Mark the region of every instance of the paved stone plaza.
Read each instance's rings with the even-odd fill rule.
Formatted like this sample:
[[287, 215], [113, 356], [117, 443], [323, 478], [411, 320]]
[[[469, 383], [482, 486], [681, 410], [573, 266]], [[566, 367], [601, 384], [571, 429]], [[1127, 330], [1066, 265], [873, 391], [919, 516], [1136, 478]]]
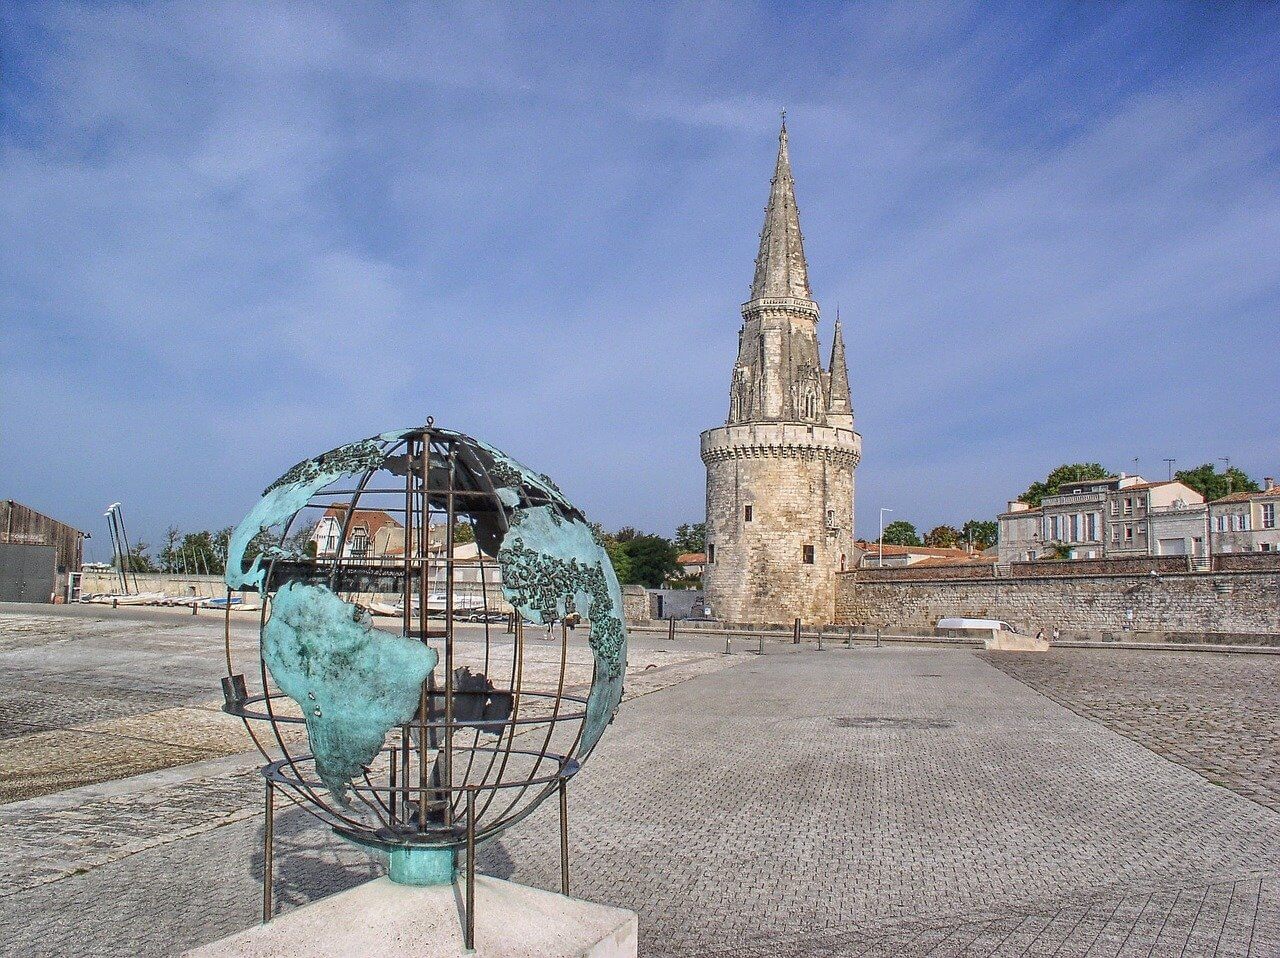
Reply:
[[1109, 650], [1063, 650], [1040, 656], [992, 653], [983, 656], [995, 666], [1079, 714], [1102, 723], [1154, 751], [1280, 813], [1280, 664], [1274, 656]]
[[[963, 648], [812, 649], [770, 644], [764, 657], [716, 655], [714, 638], [675, 644], [637, 636], [629, 699], [570, 793], [575, 894], [637, 909], [645, 955], [1280, 955], [1280, 814], [1249, 791], [1266, 766], [1218, 784], [1176, 759], [1209, 753], [1202, 721], [1175, 723], [1188, 747], [1159, 755], [1140, 740], [1141, 723], [1099, 722], [1068, 701], [1054, 672], [1072, 674], [1077, 699], [1107, 699], [1109, 682], [1122, 689], [1165, 653], [1053, 652], [1026, 675], [1045, 695]], [[166, 955], [250, 925], [259, 911], [261, 786], [250, 755], [228, 754], [203, 716], [220, 673], [220, 627], [154, 616], [83, 619], [0, 616], [0, 675], [6, 687], [4, 784], [29, 797], [0, 806], [0, 937], [9, 953], [25, 955]], [[1280, 656], [1182, 654], [1193, 666], [1162, 671], [1164, 709], [1179, 699], [1214, 712], [1214, 735], [1280, 706]], [[290, 809], [278, 818], [277, 896], [281, 908], [293, 907], [374, 875], [378, 866]], [[15, 741], [94, 758], [95, 740], [132, 734], [78, 727], [160, 714], [148, 727], [175, 730], [166, 737], [137, 736], [139, 772], [128, 778], [94, 774], [76, 791], [52, 791], [13, 757]], [[559, 881], [555, 809], [545, 809], [483, 852], [481, 870], [554, 889]], [[48, 710], [47, 692], [71, 687], [83, 694], [66, 720]], [[146, 761], [147, 746], [210, 749], [208, 755]], [[186, 720], [201, 731], [188, 741], [177, 737]], [[32, 739], [63, 730], [72, 738]]]

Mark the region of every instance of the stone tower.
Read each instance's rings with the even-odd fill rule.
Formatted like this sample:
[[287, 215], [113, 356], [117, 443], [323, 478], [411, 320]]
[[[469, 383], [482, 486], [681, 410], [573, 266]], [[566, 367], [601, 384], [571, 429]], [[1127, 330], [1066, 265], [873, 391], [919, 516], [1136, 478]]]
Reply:
[[701, 434], [701, 455], [707, 471], [706, 518], [708, 560], [704, 575], [706, 601], [712, 617], [730, 623], [790, 623], [795, 616], [810, 624], [829, 624], [834, 618], [835, 575], [852, 559], [854, 519], [854, 472], [860, 456], [861, 438], [854, 430], [844, 344], [839, 319], [835, 324], [830, 366], [822, 369], [817, 332], [820, 311], [810, 292], [784, 121], [749, 301], [743, 304], [738, 356], [733, 370], [727, 423]]

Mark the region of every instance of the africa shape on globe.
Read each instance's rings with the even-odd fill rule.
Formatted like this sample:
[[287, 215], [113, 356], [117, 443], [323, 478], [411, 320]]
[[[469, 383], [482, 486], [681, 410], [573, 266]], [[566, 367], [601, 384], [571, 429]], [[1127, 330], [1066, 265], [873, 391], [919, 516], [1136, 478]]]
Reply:
[[[577, 611], [589, 621], [594, 670], [577, 756], [583, 759], [595, 746], [621, 700], [627, 641], [620, 588], [608, 556], [584, 517], [549, 480], [479, 440], [451, 430], [434, 429], [432, 435], [449, 441], [457, 456], [454, 467], [491, 494], [476, 505], [459, 507], [459, 515], [471, 515], [478, 547], [499, 564], [504, 598], [528, 621], [545, 624]], [[424, 681], [437, 665], [438, 651], [418, 641], [374, 628], [369, 613], [320, 582], [290, 581], [277, 588], [261, 637], [262, 657], [275, 683], [301, 708], [318, 776], [336, 801], [346, 806], [350, 784], [379, 752], [389, 731], [414, 719]], [[383, 468], [403, 476], [409, 467], [406, 457], [391, 454], [414, 429], [386, 433], [340, 447], [296, 465], [265, 490], [262, 498], [235, 530], [229, 544], [225, 581], [229, 589], [263, 589], [267, 586], [264, 560], [301, 560], [303, 554], [275, 545], [245, 564], [246, 551], [259, 532], [285, 523], [319, 492], [343, 477]], [[448, 467], [433, 449], [430, 472]]]

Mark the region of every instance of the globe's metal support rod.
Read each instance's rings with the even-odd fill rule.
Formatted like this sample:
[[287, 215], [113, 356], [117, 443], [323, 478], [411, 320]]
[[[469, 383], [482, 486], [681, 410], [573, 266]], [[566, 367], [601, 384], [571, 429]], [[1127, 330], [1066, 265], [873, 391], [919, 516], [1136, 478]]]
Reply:
[[[446, 498], [445, 564], [445, 704], [444, 739], [442, 747], [445, 794], [446, 798], [444, 812], [445, 825], [453, 822], [453, 798], [454, 680], [454, 655], [455, 649], [454, 604], [455, 575], [454, 562], [454, 526], [456, 519], [454, 492], [456, 477], [456, 448], [452, 441], [449, 445]], [[424, 488], [424, 511], [430, 493]], [[468, 827], [473, 830], [475, 824], [469, 820]], [[426, 447], [424, 443], [424, 463], [426, 459]]]
[[263, 925], [271, 920], [273, 908], [273, 843], [274, 821], [274, 784], [271, 778], [267, 778], [265, 788], [265, 812], [263, 868], [263, 900], [262, 921]]
[[469, 786], [466, 792], [467, 815], [466, 850], [467, 865], [466, 870], [466, 892], [464, 945], [469, 951], [474, 949], [475, 903], [475, 786]]
[[[411, 573], [412, 547], [414, 532], [412, 493], [413, 476], [412, 469], [407, 468], [405, 480], [405, 517], [404, 528], [405, 544], [403, 560], [404, 571], [402, 625], [404, 637], [409, 637], [412, 632], [412, 596], [413, 582]], [[412, 461], [412, 440], [406, 442], [406, 461]]]
[[397, 794], [397, 773], [398, 751], [397, 746], [391, 745], [389, 755], [389, 782], [388, 799], [390, 819], [392, 826], [397, 822], [398, 799]]
[[407, 822], [410, 816], [409, 809], [410, 798], [409, 794], [411, 746], [411, 734], [409, 724], [404, 724], [401, 729], [400, 764], [400, 780], [403, 784], [403, 789], [395, 796], [402, 806], [402, 813], [404, 818]]
[[561, 777], [559, 785], [560, 826], [561, 879], [562, 894], [567, 897], [569, 893], [569, 850], [568, 827], [567, 798], [567, 779]]
[[[419, 624], [422, 642], [428, 643], [429, 561], [430, 533], [430, 476], [429, 463], [430, 431], [424, 431], [421, 441], [420, 454], [421, 482], [421, 510], [418, 527], [420, 580], [419, 587]], [[432, 695], [434, 671], [424, 682], [421, 693], [419, 713], [420, 717], [418, 750], [419, 774], [418, 811], [418, 831], [426, 829], [427, 816], [429, 775], [427, 759], [428, 747], [435, 742], [429, 739], [427, 726], [434, 704]], [[446, 651], [449, 640], [446, 633]], [[434, 739], [434, 728], [430, 734]]]

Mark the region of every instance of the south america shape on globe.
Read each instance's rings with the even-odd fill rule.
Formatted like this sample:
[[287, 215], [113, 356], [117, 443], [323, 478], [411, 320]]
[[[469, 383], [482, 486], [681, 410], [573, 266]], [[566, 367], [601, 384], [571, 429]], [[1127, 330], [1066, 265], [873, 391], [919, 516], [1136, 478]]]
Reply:
[[369, 614], [322, 587], [293, 581], [278, 589], [270, 616], [262, 632], [262, 655], [280, 689], [301, 706], [319, 778], [337, 801], [346, 806], [348, 785], [377, 755], [389, 730], [412, 719], [418, 706], [422, 683], [438, 663], [438, 652], [420, 642], [373, 629]]

